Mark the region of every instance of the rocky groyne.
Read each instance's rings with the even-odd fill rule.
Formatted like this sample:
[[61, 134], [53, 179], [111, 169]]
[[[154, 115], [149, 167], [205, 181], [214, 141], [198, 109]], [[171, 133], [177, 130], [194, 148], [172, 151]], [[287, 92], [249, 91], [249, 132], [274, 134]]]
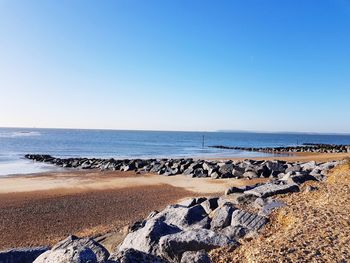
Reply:
[[[268, 182], [245, 187], [230, 187], [222, 196], [210, 197], [191, 198], [174, 205], [167, 206], [164, 210], [151, 212], [147, 218], [130, 226], [128, 234], [115, 250], [111, 254], [99, 243], [90, 238], [79, 238], [75, 236], [71, 236], [55, 245], [50, 250], [44, 249], [34, 262], [39, 263], [87, 262], [92, 263], [118, 263], [141, 262], [176, 263], [207, 263], [211, 262], [208, 252], [218, 247], [227, 247], [233, 250], [239, 246], [242, 240], [255, 238], [259, 235], [259, 231], [269, 222], [269, 215], [274, 209], [286, 205], [276, 200], [277, 195], [299, 192], [301, 184], [307, 181], [321, 181], [327, 176], [327, 172], [341, 162], [334, 162], [319, 163], [311, 162], [303, 163], [267, 162], [248, 162], [216, 164], [220, 167], [231, 165], [226, 167], [231, 174], [235, 167], [243, 164], [255, 171], [257, 167], [266, 166], [269, 170], [270, 175], [275, 174]], [[33, 262], [22, 257], [25, 256], [21, 251], [22, 261], [17, 261], [12, 257], [8, 262], [14, 263], [21, 262]], [[11, 253], [7, 250], [6, 254], [0, 252], [0, 258], [10, 257]], [[308, 187], [306, 191], [314, 191], [318, 188]], [[33, 257], [33, 250], [28, 250], [28, 256]], [[18, 250], [13, 250], [13, 253], [18, 253]]]
[[323, 178], [327, 171], [333, 167], [332, 163], [318, 164], [316, 162], [298, 163], [279, 161], [261, 161], [255, 160], [233, 161], [215, 161], [187, 159], [139, 159], [125, 160], [86, 158], [56, 158], [49, 155], [27, 154], [25, 157], [34, 161], [47, 163], [67, 168], [86, 169], [94, 169], [120, 171], [133, 171], [139, 173], [155, 173], [166, 176], [170, 176], [182, 174], [191, 177], [210, 177], [214, 179], [223, 178], [234, 178], [239, 179], [244, 178], [248, 179], [261, 178], [280, 178], [291, 175], [302, 175], [307, 174], [319, 178]]
[[255, 152], [276, 153], [350, 153], [350, 145], [323, 144], [307, 143], [299, 146], [281, 147], [240, 147], [230, 146], [218, 145], [208, 146], [212, 148], [225, 149], [245, 151]]

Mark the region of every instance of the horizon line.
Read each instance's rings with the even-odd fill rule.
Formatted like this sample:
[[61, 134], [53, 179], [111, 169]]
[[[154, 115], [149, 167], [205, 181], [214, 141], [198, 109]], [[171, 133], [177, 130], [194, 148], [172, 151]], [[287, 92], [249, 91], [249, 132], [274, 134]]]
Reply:
[[223, 133], [251, 133], [282, 134], [297, 134], [320, 135], [349, 135], [350, 137], [350, 132], [321, 132], [299, 131], [275, 131], [253, 130], [233, 130], [229, 129], [207, 130], [166, 130], [158, 129], [160, 130], [146, 129], [127, 129], [105, 128], [77, 128], [67, 127], [69, 128], [63, 127], [26, 127], [0, 126], [0, 129], [45, 129], [50, 130], [48, 129], [55, 130], [84, 130], [107, 131], [134, 131], [157, 132], [191, 132], [216, 133], [214, 132]]

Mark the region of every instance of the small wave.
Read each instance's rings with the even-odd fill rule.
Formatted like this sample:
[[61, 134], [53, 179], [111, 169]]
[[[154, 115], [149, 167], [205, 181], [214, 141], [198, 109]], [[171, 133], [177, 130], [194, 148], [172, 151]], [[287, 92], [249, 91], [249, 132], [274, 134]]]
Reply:
[[21, 137], [25, 137], [40, 136], [41, 134], [40, 132], [34, 131], [17, 131], [13, 132], [4, 132], [0, 133], [0, 137], [3, 138], [10, 138]]

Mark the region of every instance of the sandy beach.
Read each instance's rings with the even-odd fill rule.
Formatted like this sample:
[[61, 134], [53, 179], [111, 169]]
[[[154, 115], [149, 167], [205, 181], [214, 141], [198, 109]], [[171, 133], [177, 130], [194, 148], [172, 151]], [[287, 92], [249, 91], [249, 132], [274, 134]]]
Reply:
[[[45, 173], [4, 177], [0, 178], [0, 230], [3, 234], [0, 243], [0, 249], [16, 247], [51, 245], [71, 234], [82, 236], [89, 236], [100, 237], [101, 243], [111, 250], [117, 245], [124, 235], [128, 226], [134, 222], [146, 217], [151, 211], [159, 209], [188, 197], [201, 196], [222, 195], [227, 187], [249, 185], [268, 180], [266, 179], [247, 180], [243, 179], [222, 179], [214, 180], [210, 178], [191, 178], [183, 175], [171, 176], [163, 176], [155, 174], [137, 174], [133, 172], [107, 171], [97, 171], [93, 170], [85, 171], [71, 169], [64, 172]], [[331, 160], [339, 160], [349, 156], [349, 154], [297, 154], [299, 155], [276, 158], [288, 161], [307, 161], [314, 160], [319, 162]]]
[[0, 242], [0, 249], [31, 246], [52, 245], [70, 234], [81, 236], [107, 236], [102, 243], [111, 250], [123, 236], [128, 225], [147, 216], [153, 210], [162, 209], [167, 205], [175, 203], [184, 198], [195, 196], [208, 196], [223, 193], [227, 187], [234, 185], [238, 186], [258, 183], [265, 179], [249, 180], [239, 180], [231, 179], [213, 180], [209, 178], [190, 178], [182, 175], [170, 177], [150, 174], [138, 175], [132, 172], [70, 171], [69, 172], [49, 173], [7, 177], [0, 178], [0, 232], [3, 233]]

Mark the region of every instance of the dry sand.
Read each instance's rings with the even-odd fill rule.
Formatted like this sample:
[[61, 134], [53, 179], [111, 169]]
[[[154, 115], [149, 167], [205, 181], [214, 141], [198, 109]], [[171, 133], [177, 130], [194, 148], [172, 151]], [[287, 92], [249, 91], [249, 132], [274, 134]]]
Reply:
[[350, 262], [350, 206], [349, 202], [350, 196], [350, 161], [349, 163], [338, 167], [329, 175], [327, 182], [322, 183], [310, 182], [306, 183], [302, 189], [305, 189], [306, 185], [312, 185], [320, 188], [316, 191], [310, 192], [304, 192], [281, 196], [279, 199], [289, 205], [278, 210], [271, 215], [270, 222], [257, 239], [243, 241], [241, 246], [236, 251], [230, 251], [224, 248], [212, 251], [211, 255], [214, 263], [235, 262]]
[[222, 194], [228, 186], [252, 184], [262, 180], [254, 181], [228, 179], [214, 180], [207, 178], [191, 178], [184, 176], [176, 176], [170, 177], [155, 175], [138, 175], [132, 172], [109, 172], [91, 171], [87, 172], [79, 171], [77, 172], [54, 173], [0, 178], [0, 232], [2, 236], [0, 240], [0, 249], [27, 246], [51, 245], [71, 234], [82, 236], [94, 236], [107, 234], [102, 243], [111, 250], [116, 246], [123, 236], [125, 227], [136, 221], [146, 217], [152, 210], [163, 209], [167, 204], [175, 203], [181, 199], [192, 196]]

